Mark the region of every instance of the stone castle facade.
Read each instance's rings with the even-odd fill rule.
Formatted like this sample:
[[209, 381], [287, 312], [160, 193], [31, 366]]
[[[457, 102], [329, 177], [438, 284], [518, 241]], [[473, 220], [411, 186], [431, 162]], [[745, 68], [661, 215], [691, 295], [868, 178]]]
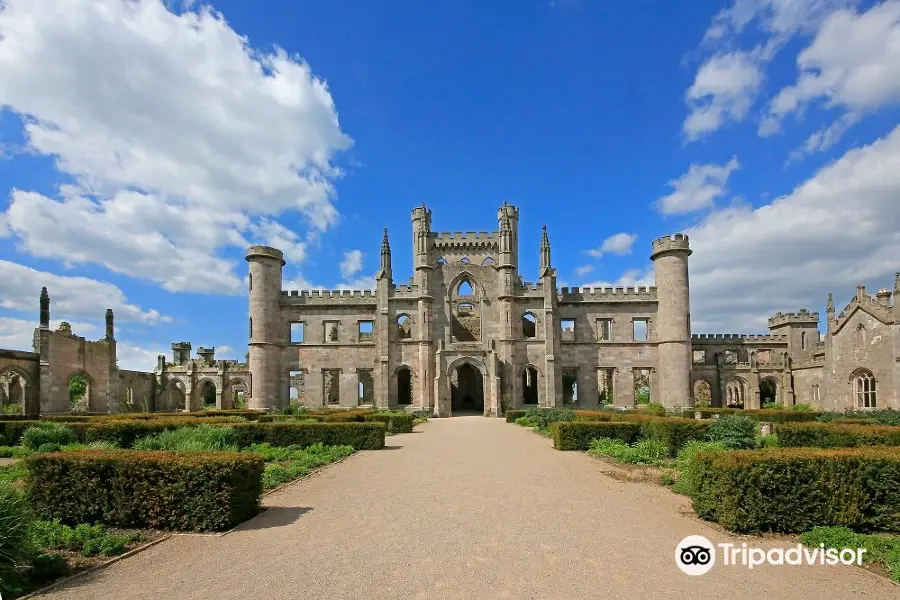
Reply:
[[519, 209], [505, 203], [498, 211], [497, 231], [473, 233], [432, 232], [432, 213], [424, 205], [411, 211], [414, 275], [405, 283], [394, 282], [389, 239], [385, 230], [374, 291], [282, 290], [283, 253], [274, 247], [254, 246], [249, 249], [249, 363], [214, 359], [214, 348], [200, 348], [192, 359], [190, 342], [174, 343], [171, 363], [161, 355], [152, 373], [118, 369], [112, 310], [107, 310], [105, 337], [93, 342], [73, 334], [67, 323], [51, 331], [49, 294], [43, 289], [33, 351], [0, 350], [0, 410], [18, 406], [29, 414], [70, 411], [68, 383], [75, 374], [84, 377], [88, 388], [79, 408], [91, 412], [198, 410], [205, 407], [230, 408], [242, 405], [266, 409], [286, 406], [292, 397], [309, 406], [404, 408], [444, 416], [470, 411], [494, 416], [505, 408], [614, 405], [627, 407], [650, 401], [681, 408], [702, 400], [716, 406], [759, 408], [772, 401], [788, 406], [801, 403], [825, 410], [900, 408], [900, 278], [897, 273], [892, 290], [882, 289], [871, 297], [862, 286], [840, 313], [829, 294], [823, 337], [819, 331], [819, 314], [803, 309], [770, 317], [768, 335], [690, 334], [689, 238], [681, 233], [653, 240], [650, 251], [657, 286], [641, 288], [558, 288], [546, 227], [541, 239], [538, 281], [524, 281], [519, 271]]

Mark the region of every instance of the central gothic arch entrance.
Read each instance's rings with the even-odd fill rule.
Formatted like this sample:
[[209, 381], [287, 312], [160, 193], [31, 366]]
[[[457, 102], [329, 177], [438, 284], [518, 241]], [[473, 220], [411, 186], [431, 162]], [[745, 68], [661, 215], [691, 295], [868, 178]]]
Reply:
[[468, 362], [462, 362], [450, 373], [451, 397], [451, 408], [452, 414], [467, 413], [473, 413], [484, 414], [485, 407], [484, 388], [484, 379], [480, 370], [474, 365]]

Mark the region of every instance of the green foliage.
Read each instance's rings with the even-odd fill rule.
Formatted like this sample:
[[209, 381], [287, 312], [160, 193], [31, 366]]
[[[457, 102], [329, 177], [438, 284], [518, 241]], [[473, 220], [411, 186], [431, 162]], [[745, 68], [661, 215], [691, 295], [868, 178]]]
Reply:
[[56, 443], [48, 442], [40, 445], [36, 452], [57, 452], [61, 450], [61, 446]]
[[357, 450], [372, 450], [384, 448], [386, 430], [384, 424], [378, 423], [340, 422], [310, 423], [274, 423], [245, 423], [233, 425], [238, 447], [248, 447], [253, 444], [268, 443], [274, 446], [309, 446], [319, 443], [331, 446], [348, 445]]
[[350, 446], [326, 446], [322, 444], [315, 444], [306, 448], [296, 446], [288, 447], [273, 447], [267, 444], [257, 444], [244, 451], [261, 455], [267, 463], [263, 476], [263, 488], [268, 489], [307, 475], [312, 469], [341, 459], [352, 454], [355, 450]]
[[775, 448], [780, 447], [780, 444], [777, 435], [773, 434], [769, 434], [771, 435], [762, 436], [758, 439], [758, 443], [759, 447], [764, 448]]
[[676, 457], [676, 465], [679, 472], [679, 478], [673, 489], [676, 493], [689, 495], [694, 488], [694, 474], [692, 470], [696, 457], [702, 453], [721, 453], [726, 451], [727, 449], [722, 443], [716, 442], [693, 440], [686, 443], [679, 451]]
[[703, 409], [699, 410], [703, 419], [710, 419], [713, 415], [738, 414], [750, 418], [756, 421], [769, 422], [797, 422], [814, 421], [820, 417], [823, 413], [817, 412], [786, 410], [782, 408], [765, 408], [761, 410], [753, 409], [737, 409], [719, 408]]
[[668, 455], [668, 446], [664, 443], [657, 440], [645, 439], [630, 445], [618, 439], [606, 438], [600, 438], [591, 441], [588, 453], [597, 456], [608, 456], [622, 462], [633, 464], [641, 464], [652, 465], [661, 463]]
[[0, 458], [23, 458], [33, 452], [33, 451], [22, 446], [0, 446]]
[[798, 403], [793, 405], [790, 409], [794, 411], [805, 412], [811, 412], [814, 410], [812, 406], [808, 404]]
[[14, 464], [3, 467], [0, 467], [0, 484], [5, 482], [8, 483], [15, 482], [24, 479], [28, 472], [24, 462], [21, 461]]
[[881, 409], [879, 410], [849, 410], [845, 412], [829, 411], [820, 414], [817, 420], [826, 422], [850, 420], [863, 420], [883, 425], [900, 426], [900, 411], [891, 409]]
[[783, 404], [771, 401], [763, 403], [762, 408], [764, 410], [784, 410], [785, 408]]
[[665, 408], [662, 404], [656, 403], [648, 403], [644, 408], [645, 411], [649, 413], [661, 416], [665, 416], [666, 412]]
[[882, 565], [889, 573], [893, 581], [900, 583], [900, 537], [877, 535], [870, 535], [857, 533], [845, 527], [837, 527], [823, 526], [816, 527], [800, 536], [800, 541], [810, 547], [820, 547], [823, 543], [825, 548], [865, 548], [867, 552], [862, 555], [864, 563], [869, 564], [874, 563]]
[[13, 593], [20, 590], [19, 586], [22, 580], [21, 572], [29, 558], [27, 544], [29, 513], [25, 497], [21, 493], [4, 482], [0, 482], [0, 593]]
[[609, 438], [627, 443], [636, 442], [641, 436], [641, 422], [604, 422], [572, 421], [572, 422], [556, 422], [551, 429], [555, 448], [559, 450], [589, 450], [592, 439]]
[[900, 503], [896, 502], [900, 487], [900, 451], [895, 448], [863, 448], [824, 450], [805, 448], [786, 448], [727, 452], [722, 454], [702, 453], [697, 455], [691, 468], [693, 488], [690, 493], [696, 513], [703, 518], [717, 521], [727, 529], [738, 532], [800, 532], [818, 526], [833, 525], [850, 527], [857, 530], [900, 531]]
[[900, 428], [889, 426], [874, 426], [832, 423], [811, 422], [809, 423], [788, 423], [780, 424], [775, 427], [775, 432], [782, 447], [800, 447], [833, 448], [881, 445], [888, 446], [900, 446]]
[[523, 423], [527, 426], [543, 429], [549, 428], [553, 423], [562, 422], [569, 422], [575, 420], [575, 411], [564, 408], [532, 408], [525, 411], [524, 417], [527, 420]]
[[412, 432], [415, 417], [411, 414], [401, 411], [379, 411], [372, 414], [363, 415], [363, 422], [377, 422], [384, 423], [387, 427], [387, 432], [392, 433], [407, 433]]
[[747, 417], [736, 414], [720, 415], [718, 420], [714, 421], [707, 431], [707, 436], [710, 441], [717, 442], [730, 449], [751, 449], [757, 446], [756, 434], [757, 430], [757, 422]]
[[89, 450], [91, 451], [34, 454], [25, 459], [28, 469], [27, 486], [33, 509], [39, 518], [50, 520], [57, 519], [66, 524], [96, 523], [129, 528], [154, 528], [184, 530], [222, 530], [253, 516], [258, 512], [262, 483], [263, 460], [254, 454], [225, 452], [201, 452], [181, 453]]
[[68, 387], [70, 406], [74, 409], [84, 397], [87, 391], [88, 385], [86, 377], [82, 374], [74, 374], [69, 380]]
[[42, 584], [64, 576], [69, 573], [69, 566], [66, 560], [60, 555], [53, 553], [40, 554], [32, 560], [28, 574], [29, 581], [34, 584]]
[[183, 417], [179, 418], [171, 417], [144, 419], [108, 419], [81, 425], [85, 430], [85, 438], [87, 442], [103, 441], [112, 443], [122, 448], [131, 448], [137, 439], [158, 434], [165, 431], [197, 427], [201, 425], [234, 425], [248, 423], [244, 419], [235, 417], [213, 417], [197, 418]]
[[692, 440], [707, 440], [707, 433], [711, 423], [691, 419], [675, 418], [645, 418], [640, 420], [641, 426], [641, 434], [643, 438], [657, 441], [666, 445], [669, 455], [674, 457], [685, 444]]
[[22, 436], [21, 442], [24, 447], [34, 450], [38, 450], [42, 445], [49, 444], [53, 444], [60, 446], [75, 442], [77, 438], [75, 433], [69, 426], [54, 422], [41, 422], [37, 424], [29, 427], [24, 432]]
[[525, 416], [526, 410], [506, 410], [504, 414], [507, 423], [515, 423], [521, 417]]
[[143, 536], [137, 532], [128, 532], [120, 534], [111, 534], [104, 525], [79, 524], [74, 527], [62, 524], [57, 520], [50, 521], [34, 521], [29, 524], [29, 540], [32, 546], [44, 550], [66, 550], [78, 552], [87, 557], [99, 555], [106, 556], [114, 556], [122, 553], [128, 544], [140, 540]]
[[24, 406], [20, 403], [9, 403], [11, 404], [4, 405], [0, 411], [4, 415], [20, 415], [24, 413]]
[[167, 430], [152, 436], [139, 439], [132, 445], [135, 450], [156, 450], [176, 452], [195, 451], [215, 451], [219, 450], [232, 451], [238, 451], [235, 432], [232, 427], [203, 424], [193, 427]]

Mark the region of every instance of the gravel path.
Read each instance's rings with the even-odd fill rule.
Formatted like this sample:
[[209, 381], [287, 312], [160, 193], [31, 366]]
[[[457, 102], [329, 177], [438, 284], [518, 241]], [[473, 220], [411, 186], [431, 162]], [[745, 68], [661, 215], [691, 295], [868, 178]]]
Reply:
[[177, 536], [40, 598], [92, 600], [162, 599], [271, 600], [521, 599], [764, 598], [768, 600], [866, 597], [882, 599], [900, 597], [900, 587], [862, 569], [844, 566], [735, 568], [719, 566], [704, 577], [682, 575], [674, 563], [674, 548], [684, 536], [698, 534], [721, 543], [727, 536], [693, 517], [686, 500], [657, 485], [619, 482], [601, 473], [612, 468], [581, 453], [553, 451], [549, 440], [498, 419], [459, 417], [432, 421], [417, 428], [417, 432], [388, 438], [388, 450], [365, 452], [266, 498], [272, 509], [226, 536]]

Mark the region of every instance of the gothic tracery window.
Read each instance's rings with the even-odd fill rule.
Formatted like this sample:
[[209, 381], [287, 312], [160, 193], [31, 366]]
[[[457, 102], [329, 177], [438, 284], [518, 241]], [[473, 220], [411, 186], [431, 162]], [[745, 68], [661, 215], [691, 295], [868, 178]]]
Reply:
[[853, 379], [853, 390], [856, 397], [857, 408], [876, 408], [876, 381], [872, 373], [866, 370], [858, 370]]

